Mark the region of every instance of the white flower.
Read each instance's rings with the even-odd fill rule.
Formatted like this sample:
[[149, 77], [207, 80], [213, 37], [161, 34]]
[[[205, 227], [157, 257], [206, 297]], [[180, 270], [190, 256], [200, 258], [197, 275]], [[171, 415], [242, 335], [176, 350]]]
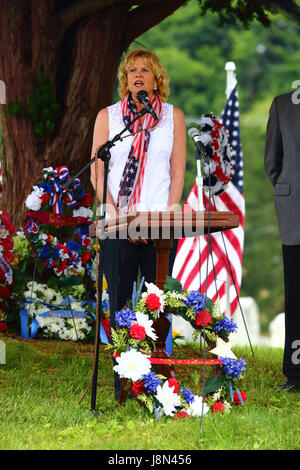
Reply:
[[72, 341], [76, 341], [79, 339], [84, 339], [85, 336], [83, 332], [79, 331], [74, 328], [68, 329], [66, 328], [64, 328], [58, 332], [59, 335], [61, 339]]
[[[48, 324], [47, 327], [48, 332], [54, 333], [58, 333], [60, 330], [64, 328], [64, 321], [62, 318], [56, 317], [54, 319], [53, 317], [51, 323]], [[41, 325], [39, 321], [40, 327]]]
[[166, 381], [163, 386], [158, 385], [157, 390], [157, 392], [155, 396], [155, 397], [161, 404], [163, 408], [164, 413], [168, 416], [174, 416], [172, 415], [177, 412], [176, 407], [180, 407], [180, 397], [178, 394], [174, 393], [174, 386], [170, 387], [169, 386], [168, 381]]
[[88, 219], [92, 219], [93, 215], [93, 213], [91, 209], [87, 208], [82, 206], [77, 209], [73, 210], [73, 217], [83, 217]]
[[231, 409], [232, 408], [230, 403], [226, 401], [223, 402], [224, 407], [224, 411], [225, 413], [229, 413]]
[[165, 300], [167, 296], [165, 295], [164, 294], [162, 290], [158, 288], [155, 284], [145, 282], [145, 284], [147, 288], [147, 292], [145, 292], [142, 294], [142, 298], [144, 299], [150, 294], [154, 294], [158, 296], [160, 301], [160, 308], [156, 311], [160, 312], [163, 312], [166, 301], [167, 300]]
[[151, 283], [145, 282], [145, 286], [147, 287], [147, 292], [145, 293], [144, 291], [143, 296], [147, 296], [148, 294], [153, 293], [159, 296], [163, 294], [163, 291], [157, 287], [154, 283]]
[[53, 318], [49, 316], [42, 316], [37, 313], [36, 312], [36, 317], [40, 327], [43, 328], [47, 327], [48, 329], [49, 327], [49, 325], [53, 323]]
[[215, 403], [215, 401], [219, 401], [221, 397], [222, 387], [221, 387], [212, 395], [212, 399]]
[[36, 211], [40, 210], [41, 206], [41, 202], [42, 202], [40, 198], [36, 192], [33, 192], [27, 196], [25, 203], [27, 208], [31, 210]]
[[143, 375], [148, 374], [151, 370], [151, 364], [146, 355], [139, 352], [134, 349], [129, 350], [129, 351], [121, 353], [120, 357], [116, 358], [117, 365], [112, 369], [119, 374], [120, 378], [125, 378], [130, 379], [133, 381], [137, 381], [141, 379]]
[[199, 416], [208, 414], [209, 408], [205, 403], [203, 403], [202, 397], [200, 396], [195, 395], [194, 398], [193, 402], [189, 404], [189, 408], [186, 409], [187, 413], [191, 416]]
[[60, 338], [64, 340], [71, 340], [71, 336], [70, 331], [72, 330], [69, 330], [65, 327], [61, 329], [58, 333]]
[[207, 145], [212, 139], [209, 133], [202, 133], [199, 140], [204, 144], [202, 145]]
[[[79, 317], [75, 317], [74, 319], [75, 325], [77, 330], [83, 330], [90, 331], [91, 329], [91, 328], [88, 324], [85, 318]], [[71, 320], [68, 321], [73, 323], [73, 319]]]
[[64, 250], [66, 249], [59, 249], [59, 253], [61, 261], [62, 260], [69, 259], [69, 254]]
[[157, 335], [156, 335], [154, 330], [152, 327], [153, 321], [149, 319], [149, 316], [138, 311], [134, 313], [136, 313], [136, 321], [135, 321], [131, 324], [137, 324], [144, 327], [146, 332], [146, 335], [151, 338], [155, 341], [157, 339]]
[[50, 167], [43, 168], [42, 172], [49, 173], [53, 173], [54, 170], [53, 167], [50, 166]]
[[214, 124], [211, 118], [203, 116], [202, 116], [199, 121], [199, 123], [203, 128], [207, 123], [208, 125], [213, 127], [214, 125]]

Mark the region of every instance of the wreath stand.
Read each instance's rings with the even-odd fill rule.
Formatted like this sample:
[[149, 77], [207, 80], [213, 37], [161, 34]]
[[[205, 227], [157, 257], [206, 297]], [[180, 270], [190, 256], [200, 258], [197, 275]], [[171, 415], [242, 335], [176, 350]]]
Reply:
[[[174, 238], [188, 237], [207, 234], [209, 232], [215, 232], [235, 228], [239, 226], [239, 218], [237, 214], [230, 212], [215, 212], [201, 211], [179, 212], [168, 212], [138, 212], [134, 214], [126, 214], [107, 221], [104, 229], [106, 237], [123, 238], [127, 238], [133, 231], [135, 238], [149, 238], [155, 241], [156, 257], [156, 279], [155, 284], [163, 291], [168, 270], [169, 253], [172, 246], [172, 242]], [[155, 343], [155, 349], [151, 356], [150, 361], [157, 366], [157, 373], [162, 375], [167, 378], [176, 377], [174, 363], [181, 364], [195, 363], [195, 360], [178, 361], [171, 359], [165, 351], [166, 340], [170, 327], [170, 322], [165, 313], [161, 313], [159, 317], [153, 321], [153, 327], [158, 337]], [[124, 403], [129, 392], [122, 387], [119, 403]], [[205, 362], [209, 365], [215, 365], [220, 362], [212, 359]]]

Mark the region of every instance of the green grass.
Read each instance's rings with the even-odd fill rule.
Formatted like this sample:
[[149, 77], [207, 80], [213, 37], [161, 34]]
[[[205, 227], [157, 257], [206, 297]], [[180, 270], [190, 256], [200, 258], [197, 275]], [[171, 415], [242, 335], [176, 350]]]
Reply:
[[[113, 381], [110, 357], [101, 346], [98, 382], [97, 409], [101, 414], [95, 417], [90, 411], [90, 390], [82, 402], [78, 404], [90, 380], [93, 361], [93, 346], [73, 343], [34, 340], [24, 341], [0, 335], [7, 347], [7, 363], [0, 366], [0, 401], [1, 405], [0, 450], [195, 450], [202, 449], [246, 450], [267, 449], [288, 450], [299, 449], [299, 419], [300, 393], [277, 392], [276, 385], [284, 380], [281, 373], [282, 349], [256, 348], [254, 359], [248, 348], [234, 348], [237, 357], [244, 357], [248, 364], [243, 387], [249, 395], [244, 407], [234, 407], [228, 415], [209, 414], [204, 418], [200, 430], [200, 418], [178, 421], [167, 418], [159, 420], [149, 416], [136, 402], [129, 400], [122, 406], [118, 405], [113, 398]], [[202, 389], [202, 367], [178, 366], [176, 370], [180, 384], [190, 386], [196, 394]], [[198, 347], [189, 345], [174, 349], [174, 357], [200, 357]]]

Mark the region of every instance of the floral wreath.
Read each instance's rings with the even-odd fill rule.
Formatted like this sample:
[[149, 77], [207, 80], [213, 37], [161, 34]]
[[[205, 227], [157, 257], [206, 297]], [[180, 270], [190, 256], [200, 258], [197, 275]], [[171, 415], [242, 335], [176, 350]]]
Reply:
[[6, 312], [5, 304], [11, 293], [9, 286], [13, 285], [13, 276], [12, 271], [11, 264], [13, 260], [13, 249], [14, 245], [13, 236], [15, 232], [15, 226], [11, 223], [9, 215], [7, 212], [0, 210], [0, 332], [7, 331], [6, 316], [5, 310]]
[[228, 135], [223, 125], [218, 121], [217, 117], [210, 113], [201, 117], [198, 123], [191, 124], [191, 127], [195, 127], [201, 132], [200, 140], [204, 145], [206, 153], [209, 158], [209, 163], [202, 163], [203, 181], [204, 190], [208, 191], [210, 190], [212, 194], [217, 195], [221, 194], [226, 188], [231, 179], [232, 175], [231, 150], [228, 141]]
[[[64, 185], [71, 178], [67, 166], [62, 166], [54, 169], [51, 167], [42, 169], [43, 179], [34, 185], [32, 191], [27, 197], [25, 203], [28, 210], [24, 231], [38, 259], [42, 261], [45, 267], [52, 268], [57, 276], [81, 271], [84, 266], [91, 258], [90, 249], [92, 241], [89, 235], [89, 225], [93, 216], [90, 206], [92, 199], [91, 195], [85, 192], [78, 177], [65, 189]], [[62, 235], [67, 241], [59, 241], [56, 235], [58, 228]]]
[[211, 328], [215, 335], [225, 337], [235, 328], [235, 324], [219, 313], [213, 302], [197, 291], [184, 291], [180, 292], [166, 289], [163, 291], [153, 284], [146, 283], [147, 291], [125, 306], [121, 311], [115, 313], [116, 330], [112, 329], [112, 344], [106, 347], [112, 351], [116, 362], [114, 370], [119, 376], [131, 397], [146, 407], [151, 413], [155, 413], [159, 418], [164, 415], [179, 418], [204, 415], [210, 412], [227, 412], [232, 408], [230, 403], [243, 405], [247, 397], [246, 393], [238, 389], [246, 363], [244, 359], [234, 359], [230, 357], [220, 357], [220, 374], [209, 378], [205, 383], [204, 394], [205, 400], [200, 396], [195, 394], [185, 386], [181, 388], [176, 378], [167, 379], [153, 371], [150, 359], [150, 354], [154, 349], [157, 336], [152, 322], [163, 312], [179, 313], [189, 320], [191, 324], [201, 329], [204, 321], [207, 329]]

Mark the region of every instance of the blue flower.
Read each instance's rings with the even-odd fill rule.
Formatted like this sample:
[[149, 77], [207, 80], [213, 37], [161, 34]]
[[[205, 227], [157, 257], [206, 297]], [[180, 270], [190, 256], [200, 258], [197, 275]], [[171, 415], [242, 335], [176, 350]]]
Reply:
[[208, 299], [199, 292], [200, 291], [190, 291], [185, 300], [184, 299], [184, 304], [188, 307], [193, 307], [196, 313], [205, 308], [207, 300]]
[[115, 321], [118, 323], [119, 327], [124, 327], [129, 329], [131, 325], [131, 322], [136, 320], [136, 314], [132, 310], [128, 308], [129, 309], [124, 309], [118, 312], [115, 312]]
[[235, 332], [237, 328], [237, 324], [233, 322], [233, 319], [229, 319], [226, 317], [223, 318], [223, 319], [216, 324], [212, 329], [218, 332], [223, 331], [231, 332]]
[[40, 257], [47, 258], [49, 254], [49, 247], [48, 245], [44, 245], [44, 246], [37, 248], [37, 256]]
[[228, 358], [220, 357], [221, 361], [221, 363], [223, 366], [224, 371], [227, 376], [233, 379], [238, 379], [243, 371], [246, 370], [246, 364], [247, 364], [243, 358], [239, 359], [239, 360]]
[[81, 244], [78, 243], [74, 241], [71, 240], [67, 242], [67, 248], [70, 252], [75, 251], [77, 252], [81, 250], [82, 248]]
[[161, 381], [154, 373], [153, 371], [152, 371], [147, 374], [142, 376], [142, 379], [144, 383], [144, 385], [146, 389], [146, 394], [151, 395], [149, 394], [153, 394], [157, 391], [157, 387], [160, 385]]
[[185, 387], [181, 389], [181, 391], [183, 394], [185, 402], [189, 405], [190, 404], [194, 401], [194, 395], [192, 391], [186, 388], [188, 387], [184, 386]]
[[56, 246], [55, 246], [51, 248], [53, 249], [52, 250], [51, 254], [52, 258], [56, 259], [60, 257], [59, 250], [60, 249]]
[[52, 184], [44, 182], [43, 182], [39, 184], [39, 187], [43, 188], [45, 193], [52, 194], [54, 192]]

